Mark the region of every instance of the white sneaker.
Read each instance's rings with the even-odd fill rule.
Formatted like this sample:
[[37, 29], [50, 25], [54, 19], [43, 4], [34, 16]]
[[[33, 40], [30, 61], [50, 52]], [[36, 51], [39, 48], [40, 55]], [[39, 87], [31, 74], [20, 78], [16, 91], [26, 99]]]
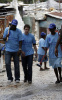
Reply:
[[14, 82], [12, 80], [8, 80], [8, 83]]
[[19, 80], [14, 81], [17, 83], [18, 83], [21, 81]]

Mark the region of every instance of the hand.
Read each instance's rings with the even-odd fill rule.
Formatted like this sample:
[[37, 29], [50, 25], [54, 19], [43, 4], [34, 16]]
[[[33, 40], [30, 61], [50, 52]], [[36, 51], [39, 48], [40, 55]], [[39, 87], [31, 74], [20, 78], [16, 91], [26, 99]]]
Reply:
[[55, 48], [55, 56], [58, 57], [58, 50], [59, 49]]
[[21, 51], [22, 57], [25, 57], [25, 52]]

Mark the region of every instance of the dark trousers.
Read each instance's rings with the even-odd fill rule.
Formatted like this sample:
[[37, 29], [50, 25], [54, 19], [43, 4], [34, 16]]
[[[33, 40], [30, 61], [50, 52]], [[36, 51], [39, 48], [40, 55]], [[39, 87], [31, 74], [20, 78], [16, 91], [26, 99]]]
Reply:
[[11, 57], [13, 57], [14, 63], [14, 69], [15, 73], [14, 71], [15, 76], [15, 80], [20, 80], [20, 74], [19, 61], [19, 55], [18, 57], [17, 52], [10, 52], [6, 51], [5, 54], [5, 61], [7, 74], [8, 80], [13, 80], [11, 68]]
[[32, 81], [32, 69], [33, 59], [33, 55], [29, 55], [29, 56], [22, 57], [22, 64], [24, 72], [24, 79], [30, 81]]

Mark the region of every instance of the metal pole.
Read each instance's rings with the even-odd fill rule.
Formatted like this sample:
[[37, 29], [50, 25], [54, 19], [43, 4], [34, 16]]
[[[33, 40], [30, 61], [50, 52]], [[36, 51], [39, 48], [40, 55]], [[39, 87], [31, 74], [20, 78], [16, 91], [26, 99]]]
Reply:
[[6, 28], [6, 17], [8, 16], [5, 16], [5, 19], [4, 28]]
[[36, 0], [35, 1], [35, 16], [36, 14]]

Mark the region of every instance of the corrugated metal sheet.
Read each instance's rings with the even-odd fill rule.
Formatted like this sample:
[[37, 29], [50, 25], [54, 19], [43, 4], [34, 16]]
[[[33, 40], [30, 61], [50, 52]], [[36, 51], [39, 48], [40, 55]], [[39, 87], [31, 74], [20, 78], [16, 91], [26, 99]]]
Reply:
[[11, 22], [14, 16], [12, 15], [6, 15], [4, 16], [0, 16], [0, 43], [4, 43], [3, 38], [3, 34], [6, 27], [8, 27], [9, 23], [10, 22]]
[[54, 12], [46, 14], [46, 16], [49, 16], [54, 17], [60, 19], [62, 19], [62, 12]]

